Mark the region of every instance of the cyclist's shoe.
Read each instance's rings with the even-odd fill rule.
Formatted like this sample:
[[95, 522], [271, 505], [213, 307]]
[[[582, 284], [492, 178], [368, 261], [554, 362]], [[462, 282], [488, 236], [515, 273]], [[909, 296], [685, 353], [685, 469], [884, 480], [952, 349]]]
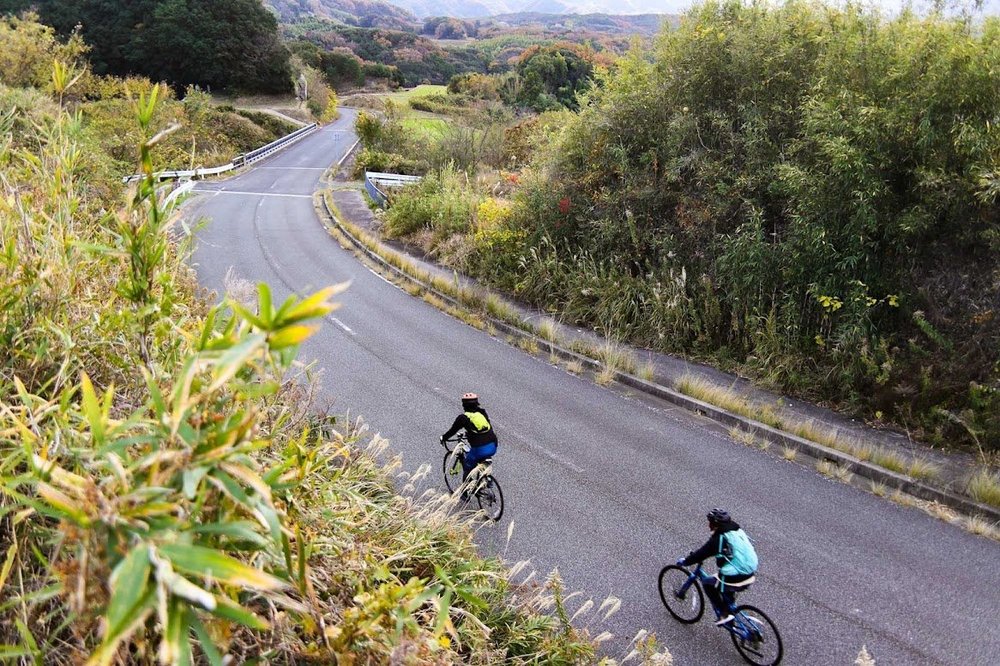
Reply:
[[715, 622], [715, 626], [724, 626], [730, 622], [734, 619], [734, 615], [730, 614], [727, 614]]

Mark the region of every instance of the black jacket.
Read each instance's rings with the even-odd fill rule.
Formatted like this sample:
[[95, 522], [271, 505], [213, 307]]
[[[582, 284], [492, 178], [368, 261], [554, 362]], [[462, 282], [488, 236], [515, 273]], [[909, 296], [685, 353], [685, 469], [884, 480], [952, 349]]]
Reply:
[[687, 557], [683, 560], [682, 565], [687, 566], [701, 562], [710, 557], [715, 556], [717, 565], [720, 569], [727, 562], [724, 557], [719, 556], [721, 550], [720, 545], [721, 535], [727, 532], [738, 530], [741, 527], [734, 521], [731, 520], [716, 527], [706, 543], [696, 550], [689, 553]]
[[481, 432], [477, 432], [469, 417], [464, 412], [457, 417], [449, 430], [443, 435], [443, 439], [447, 439], [451, 437], [460, 430], [464, 428], [467, 434], [470, 446], [475, 447], [497, 442], [497, 437], [487, 414], [485, 410], [480, 407], [468, 410], [474, 412], [478, 412], [482, 414], [490, 424], [488, 430]]

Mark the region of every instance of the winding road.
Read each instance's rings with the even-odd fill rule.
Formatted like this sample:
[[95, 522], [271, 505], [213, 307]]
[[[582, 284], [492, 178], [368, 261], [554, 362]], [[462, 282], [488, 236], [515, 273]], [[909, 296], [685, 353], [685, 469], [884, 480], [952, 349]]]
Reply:
[[[341, 118], [244, 173], [224, 181], [200, 183], [185, 215], [209, 220], [198, 229], [193, 259], [201, 284], [221, 292], [230, 267], [240, 278], [270, 283], [276, 298], [350, 280], [352, 287], [338, 298], [343, 306], [302, 350], [302, 360], [316, 359], [335, 412], [360, 414], [403, 455], [406, 469], [432, 464], [430, 483], [442, 486], [438, 438], [459, 411], [459, 395], [472, 389], [480, 394], [502, 441], [494, 471], [503, 484], [507, 508], [499, 526], [480, 530], [477, 542], [511, 562], [528, 559], [541, 576], [557, 566], [567, 586], [600, 603], [609, 594], [623, 599], [622, 609], [604, 622], [592, 614], [578, 620], [581, 625], [616, 634], [605, 650], [620, 659], [639, 628], [652, 630], [669, 648], [679, 666], [742, 664], [725, 633], [706, 620], [690, 627], [677, 624], [664, 612], [655, 587], [659, 570], [708, 538], [704, 515], [711, 506], [726, 506], [754, 539], [762, 564], [757, 584], [741, 599], [766, 610], [782, 630], [787, 664], [852, 664], [864, 644], [880, 666], [932, 664], [987, 665], [1000, 663], [1000, 545], [855, 488], [828, 480], [809, 468], [733, 442], [715, 423], [621, 389], [603, 388], [532, 357], [431, 307], [368, 270], [328, 234], [315, 212], [312, 196], [325, 170], [340, 159], [355, 141], [352, 110], [345, 109]], [[579, 596], [569, 603], [571, 612], [583, 601]]]

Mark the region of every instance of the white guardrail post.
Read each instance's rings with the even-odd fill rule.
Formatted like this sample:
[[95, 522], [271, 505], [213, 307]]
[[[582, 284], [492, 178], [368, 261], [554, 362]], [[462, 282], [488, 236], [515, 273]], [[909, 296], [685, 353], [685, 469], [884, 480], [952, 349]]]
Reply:
[[[319, 126], [315, 123], [311, 123], [262, 147], [236, 157], [230, 162], [222, 166], [207, 168], [198, 168], [191, 170], [172, 170], [155, 173], [154, 177], [158, 180], [182, 179], [186, 178], [197, 179], [211, 175], [217, 175], [244, 166], [252, 164], [286, 147], [314, 130]], [[123, 177], [123, 182], [128, 183], [134, 182], [143, 178], [142, 173]]]

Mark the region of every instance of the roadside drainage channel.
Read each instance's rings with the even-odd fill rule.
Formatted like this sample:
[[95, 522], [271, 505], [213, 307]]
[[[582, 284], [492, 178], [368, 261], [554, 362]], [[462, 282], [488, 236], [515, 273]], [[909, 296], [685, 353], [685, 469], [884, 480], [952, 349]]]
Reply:
[[[613, 375], [614, 381], [706, 417], [725, 426], [733, 427], [776, 444], [792, 448], [819, 461], [825, 460], [836, 464], [857, 475], [925, 501], [936, 502], [970, 517], [979, 516], [995, 523], [1000, 522], [1000, 510], [946, 490], [936, 488], [906, 476], [859, 459], [849, 454], [774, 428], [768, 425], [733, 413], [658, 384], [644, 380], [636, 376], [616, 370]], [[326, 213], [338, 231], [369, 259], [390, 272], [420, 287], [453, 307], [466, 310], [470, 309], [458, 300], [393, 265], [367, 246], [348, 229], [331, 210], [325, 189], [321, 194]], [[605, 368], [601, 362], [564, 348], [502, 320], [483, 315], [497, 330], [513, 337], [532, 341], [539, 347], [565, 360], [575, 361], [596, 373]], [[374, 243], [381, 245], [380, 241], [373, 239]]]

